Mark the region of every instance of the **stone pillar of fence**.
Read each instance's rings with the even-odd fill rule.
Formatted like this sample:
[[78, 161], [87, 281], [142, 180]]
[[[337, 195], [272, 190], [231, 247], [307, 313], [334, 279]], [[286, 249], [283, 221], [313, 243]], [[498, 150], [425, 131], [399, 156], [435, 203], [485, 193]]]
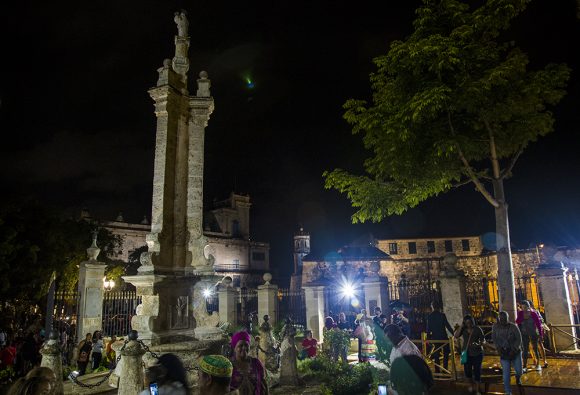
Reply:
[[237, 317], [237, 302], [236, 300], [237, 292], [231, 285], [232, 281], [230, 277], [228, 282], [226, 277], [222, 282], [218, 289], [219, 309], [219, 314], [220, 322], [224, 323], [228, 323], [234, 326], [238, 323], [236, 321]]
[[103, 279], [106, 267], [104, 263], [97, 261], [100, 250], [97, 245], [97, 233], [93, 231], [93, 238], [92, 245], [87, 249], [88, 261], [85, 261], [80, 264], [78, 285], [79, 299], [77, 326], [77, 339], [84, 339], [87, 333], [92, 333], [97, 330], [102, 330], [103, 291]]
[[141, 344], [137, 339], [137, 331], [132, 331], [129, 336], [129, 340], [121, 352], [121, 361], [122, 365], [121, 370], [119, 373], [119, 380], [118, 395], [133, 395], [138, 394], [143, 390], [144, 384], [144, 375], [142, 358], [145, 352]]
[[313, 337], [321, 343], [324, 341], [323, 337], [323, 333], [325, 314], [325, 286], [321, 285], [308, 285], [303, 287], [305, 294], [306, 324], [306, 329], [310, 329], [313, 333]]
[[[553, 261], [539, 266], [536, 270], [539, 284], [542, 294], [542, 298], [547, 322], [555, 326], [552, 338], [555, 341], [557, 350], [577, 350], [576, 343], [573, 337], [574, 333], [573, 327], [569, 326], [574, 324], [570, 295], [566, 276], [568, 269], [560, 262]], [[558, 325], [563, 325], [563, 327], [557, 328]]]
[[379, 262], [371, 262], [369, 269], [370, 275], [366, 276], [362, 284], [361, 284], [364, 290], [365, 306], [368, 313], [372, 315], [375, 307], [379, 306], [385, 314], [389, 304], [388, 279], [384, 277], [380, 277], [378, 274], [380, 267]]
[[56, 379], [54, 394], [63, 394], [62, 355], [62, 350], [59, 343], [59, 337], [57, 331], [50, 331], [49, 340], [45, 343], [40, 351], [42, 355], [41, 366], [50, 368], [55, 373]]
[[270, 273], [265, 273], [263, 276], [265, 283], [257, 287], [258, 305], [258, 319], [261, 321], [264, 315], [269, 315], [271, 324], [274, 325], [276, 321], [278, 306], [277, 294], [278, 292], [278, 286], [270, 283], [272, 276]]
[[444, 267], [440, 274], [440, 283], [442, 304], [443, 310], [446, 315], [448, 320], [452, 326], [456, 324], [461, 324], [464, 316], [468, 311], [467, 307], [466, 280], [464, 273], [456, 268], [457, 258], [454, 254], [447, 254], [444, 259]]

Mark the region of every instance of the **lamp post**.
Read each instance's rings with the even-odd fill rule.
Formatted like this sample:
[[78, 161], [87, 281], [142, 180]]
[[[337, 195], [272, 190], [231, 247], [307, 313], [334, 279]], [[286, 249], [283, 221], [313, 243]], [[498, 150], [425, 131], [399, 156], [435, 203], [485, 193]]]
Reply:
[[115, 281], [111, 279], [112, 280], [108, 280], [105, 276], [103, 279], [103, 287], [106, 292], [111, 291], [115, 286]]

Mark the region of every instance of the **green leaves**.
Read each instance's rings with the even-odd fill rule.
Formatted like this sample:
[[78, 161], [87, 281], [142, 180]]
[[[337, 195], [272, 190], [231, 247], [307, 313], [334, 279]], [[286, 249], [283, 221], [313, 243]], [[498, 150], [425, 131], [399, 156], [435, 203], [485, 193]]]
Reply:
[[[323, 173], [326, 188], [333, 188], [346, 195], [356, 209], [352, 222], [379, 221], [393, 214], [399, 214], [430, 197], [449, 190], [456, 183], [469, 179], [477, 183], [483, 194], [485, 187], [480, 177], [494, 174], [487, 167], [496, 156], [499, 167], [509, 167], [510, 160], [531, 142], [553, 130], [553, 117], [549, 107], [558, 103], [564, 95], [570, 71], [566, 65], [549, 65], [542, 69], [529, 71], [527, 56], [511, 42], [500, 42], [496, 39], [525, 8], [529, 0], [488, 0], [478, 8], [471, 10], [464, 2], [452, 0], [424, 0], [424, 5], [417, 10], [417, 18], [414, 23], [415, 30], [406, 40], [393, 42], [388, 53], [373, 60], [378, 70], [370, 76], [372, 101], [350, 99], [346, 102], [344, 118], [353, 126], [353, 133], [362, 133], [365, 146], [372, 155], [364, 162], [366, 175], [357, 176], [340, 169]], [[492, 137], [496, 145], [489, 145]]]

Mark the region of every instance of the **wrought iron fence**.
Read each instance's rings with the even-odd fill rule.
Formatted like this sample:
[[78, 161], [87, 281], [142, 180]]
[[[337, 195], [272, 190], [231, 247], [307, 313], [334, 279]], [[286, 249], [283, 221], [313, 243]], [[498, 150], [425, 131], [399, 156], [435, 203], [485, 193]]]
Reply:
[[206, 298], [206, 309], [209, 314], [210, 314], [215, 311], [215, 312], [219, 312], [219, 298], [217, 294], [213, 293], [213, 294]]
[[242, 287], [238, 294], [237, 323], [244, 323], [248, 321], [248, 316], [252, 313], [257, 313], [258, 309], [258, 304], [257, 289], [250, 289]]
[[279, 289], [277, 294], [278, 302], [277, 316], [276, 318], [277, 322], [283, 321], [286, 317], [290, 316], [293, 320], [295, 324], [299, 325], [306, 326], [306, 319], [305, 302], [304, 291], [302, 290]]
[[70, 326], [76, 324], [77, 320], [79, 300], [79, 295], [77, 291], [67, 291], [61, 290], [55, 292], [54, 300], [53, 321], [53, 326], [60, 332], [65, 331], [71, 336], [75, 336]]
[[[496, 314], [499, 309], [499, 292], [497, 278], [485, 278], [469, 279], [466, 282], [467, 305], [471, 315], [475, 318], [478, 323], [484, 325], [492, 325], [496, 320]], [[544, 309], [540, 289], [535, 274], [529, 276], [519, 277], [514, 279], [514, 283], [516, 296], [516, 300], [527, 300], [531, 302], [537, 310], [543, 313]]]
[[103, 304], [103, 322], [102, 327], [104, 336], [119, 335], [127, 335], [131, 329], [131, 320], [135, 312], [136, 308], [141, 302], [141, 297], [137, 295], [135, 291], [112, 291], [104, 293]]

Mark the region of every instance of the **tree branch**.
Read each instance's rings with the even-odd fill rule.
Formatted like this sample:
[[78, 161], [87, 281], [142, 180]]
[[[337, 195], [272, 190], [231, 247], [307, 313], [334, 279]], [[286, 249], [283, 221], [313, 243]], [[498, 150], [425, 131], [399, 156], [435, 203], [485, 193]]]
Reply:
[[467, 179], [452, 185], [451, 187], [454, 188], [458, 188], [465, 185], [469, 184], [470, 183], [474, 181], [470, 178], [467, 178]]
[[[458, 150], [458, 154], [461, 161], [463, 163], [464, 169], [471, 180], [475, 184], [476, 188], [493, 207], [499, 207], [499, 203], [490, 193], [481, 182], [474, 172], [469, 163], [465, 157], [458, 142], [456, 140], [456, 145]], [[451, 120], [451, 115], [449, 109], [447, 109], [447, 114], [449, 127], [452, 135], [456, 136], [455, 130], [453, 124]]]
[[524, 147], [522, 146], [516, 153], [512, 158], [508, 166], [502, 172], [500, 176], [501, 179], [503, 179], [509, 175], [512, 171], [516, 163], [523, 151]]

